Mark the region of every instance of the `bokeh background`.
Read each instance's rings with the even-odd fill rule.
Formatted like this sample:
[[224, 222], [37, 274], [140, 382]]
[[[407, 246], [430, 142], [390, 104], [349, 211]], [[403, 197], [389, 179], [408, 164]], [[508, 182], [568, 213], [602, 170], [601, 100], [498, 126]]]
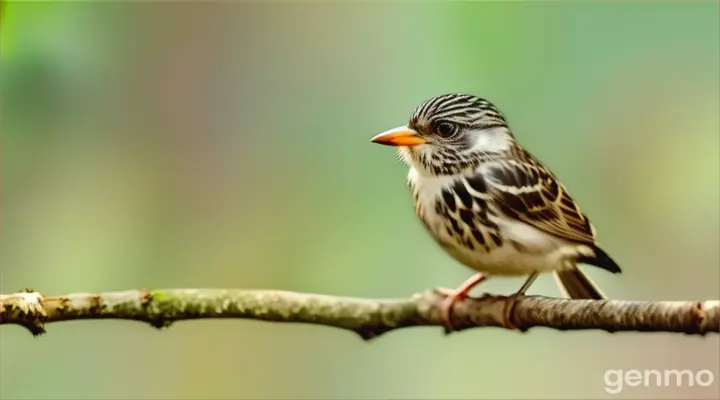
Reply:
[[[416, 220], [405, 183], [406, 169], [389, 149], [368, 142], [375, 133], [404, 123], [415, 106], [430, 96], [453, 91], [471, 92], [492, 100], [505, 112], [518, 139], [558, 174], [597, 226], [600, 242], [624, 268], [622, 276], [586, 269], [611, 297], [629, 299], [716, 299], [720, 297], [719, 31], [717, 2], [637, 3], [356, 3], [6, 2], [0, 28], [2, 91], [0, 290], [6, 294], [28, 286], [47, 294], [139, 288], [198, 287], [270, 288], [367, 297], [403, 297], [433, 286], [455, 287], [472, 273], [438, 248]], [[560, 332], [538, 329], [525, 334], [489, 328], [444, 336], [440, 328], [406, 328], [367, 344], [348, 332], [322, 327], [234, 320], [184, 322], [159, 332], [139, 323], [116, 321], [71, 322], [48, 326], [49, 334], [35, 339], [16, 326], [0, 327], [0, 395], [1, 399], [440, 398], [719, 398], [720, 386], [718, 335], [703, 338], [657, 333]], [[614, 397], [604, 390], [603, 373], [610, 369], [708, 369], [716, 376], [711, 387], [628, 387]], [[493, 279], [479, 290], [510, 294], [523, 279]], [[530, 292], [559, 296], [552, 278], [545, 275]]]

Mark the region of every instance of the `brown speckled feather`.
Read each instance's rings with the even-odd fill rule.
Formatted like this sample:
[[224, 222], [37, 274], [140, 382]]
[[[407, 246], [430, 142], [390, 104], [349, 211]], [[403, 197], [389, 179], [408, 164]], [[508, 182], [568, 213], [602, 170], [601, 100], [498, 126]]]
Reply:
[[490, 194], [496, 199], [501, 211], [509, 217], [525, 222], [545, 232], [572, 242], [587, 244], [595, 244], [595, 229], [557, 178], [529, 153], [521, 148], [515, 148], [515, 157], [490, 164], [486, 167], [485, 175], [491, 189]]

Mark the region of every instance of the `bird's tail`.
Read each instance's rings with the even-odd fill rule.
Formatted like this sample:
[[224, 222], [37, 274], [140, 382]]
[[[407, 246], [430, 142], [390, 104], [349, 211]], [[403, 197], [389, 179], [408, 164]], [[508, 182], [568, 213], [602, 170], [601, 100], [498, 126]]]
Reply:
[[599, 288], [592, 280], [592, 279], [579, 269], [576, 267], [569, 270], [555, 271], [554, 275], [559, 286], [565, 297], [569, 297], [571, 299], [583, 299], [602, 300], [607, 298]]

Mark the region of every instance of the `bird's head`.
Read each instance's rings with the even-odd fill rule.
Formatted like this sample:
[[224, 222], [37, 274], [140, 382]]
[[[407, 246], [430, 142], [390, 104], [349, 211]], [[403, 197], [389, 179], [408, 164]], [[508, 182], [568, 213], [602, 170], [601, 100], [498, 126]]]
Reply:
[[473, 167], [488, 157], [501, 157], [513, 148], [514, 140], [503, 115], [487, 100], [469, 94], [447, 94], [428, 99], [416, 108], [406, 125], [386, 131], [372, 138], [371, 142], [397, 147], [400, 158], [406, 163], [417, 168], [420, 172], [435, 175], [454, 175]]

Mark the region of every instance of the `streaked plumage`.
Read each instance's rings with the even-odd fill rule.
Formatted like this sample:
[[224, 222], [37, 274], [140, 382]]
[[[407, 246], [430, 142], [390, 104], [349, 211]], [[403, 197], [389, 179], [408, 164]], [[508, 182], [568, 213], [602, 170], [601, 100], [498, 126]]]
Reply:
[[[416, 213], [435, 240], [450, 254], [462, 263], [486, 276], [500, 275], [509, 276], [530, 275], [527, 287], [539, 273], [553, 271], [567, 295], [573, 298], [604, 298], [603, 294], [586, 275], [576, 268], [578, 263], [588, 263], [615, 273], [620, 272], [620, 267], [597, 245], [595, 229], [565, 188], [553, 174], [515, 140], [504, 117], [496, 107], [488, 101], [469, 94], [449, 94], [429, 99], [416, 108], [407, 125], [376, 136], [372, 141], [398, 146], [399, 157], [410, 167], [408, 178]], [[466, 291], [454, 297], [459, 298], [465, 295]]]

